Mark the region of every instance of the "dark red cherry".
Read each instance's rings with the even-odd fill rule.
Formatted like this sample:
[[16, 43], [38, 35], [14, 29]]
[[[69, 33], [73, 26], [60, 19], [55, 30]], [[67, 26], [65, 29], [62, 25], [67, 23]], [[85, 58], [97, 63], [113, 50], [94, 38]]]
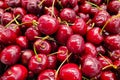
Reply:
[[69, 22], [74, 22], [76, 19], [76, 15], [75, 11], [70, 8], [64, 8], [60, 13], [60, 17], [61, 19], [66, 21]]
[[17, 7], [21, 5], [21, 0], [5, 0], [8, 6], [13, 7]]
[[93, 17], [98, 13], [99, 9], [94, 7], [93, 6], [90, 10], [90, 13], [88, 13], [92, 16], [90, 17]]
[[110, 57], [113, 61], [118, 60], [120, 59], [120, 50], [114, 50], [111, 52], [109, 52], [109, 55]]
[[5, 9], [9, 7], [5, 1], [3, 0], [1, 0], [0, 3], [0, 8]]
[[73, 9], [77, 15], [78, 11], [79, 13], [79, 5], [75, 5], [77, 6], [73, 7]]
[[28, 72], [27, 68], [20, 64], [15, 64], [17, 65], [14, 65], [7, 69], [6, 73], [5, 71], [1, 78], [1, 80], [26, 80], [27, 76], [28, 76]]
[[55, 73], [56, 71], [51, 69], [47, 69], [45, 70], [39, 74], [37, 80], [56, 80], [55, 77]]
[[73, 63], [68, 63], [64, 65], [60, 68], [59, 75], [60, 80], [82, 80], [82, 75], [81, 71], [78, 66], [79, 65], [77, 65]]
[[61, 3], [63, 7], [75, 7], [77, 5], [78, 1], [79, 0], [61, 0]]
[[67, 47], [65, 46], [60, 46], [58, 49], [57, 53], [57, 57], [58, 61], [63, 62], [67, 57], [69, 53]]
[[34, 42], [34, 45], [36, 49], [37, 52], [39, 53], [46, 54], [50, 54], [51, 50], [51, 46], [49, 42], [44, 40], [38, 39]]
[[80, 54], [84, 51], [85, 45], [83, 37], [77, 34], [73, 34], [75, 35], [70, 36], [67, 42], [67, 47], [69, 51], [75, 54]]
[[78, 12], [78, 16], [84, 20], [86, 23], [88, 21], [90, 17], [89, 14], [79, 13]]
[[36, 56], [36, 55], [31, 57], [28, 65], [29, 70], [30, 70], [35, 73], [38, 74], [42, 71], [46, 69], [48, 64], [48, 59], [46, 55], [44, 54], [38, 54], [38, 56]]
[[117, 14], [120, 10], [120, 1], [114, 0], [115, 1], [110, 1], [110, 2], [107, 7], [108, 11], [109, 12], [113, 14]]
[[12, 19], [13, 21], [13, 14], [8, 12], [7, 12], [3, 13], [3, 15], [1, 17], [1, 22], [3, 25], [7, 25]]
[[99, 27], [103, 27], [106, 22], [110, 17], [109, 13], [108, 12], [104, 10], [100, 10], [100, 11], [97, 12], [99, 13], [96, 13], [92, 21], [96, 24], [95, 25]]
[[37, 21], [37, 16], [36, 16], [32, 14], [28, 14], [24, 15], [22, 19], [22, 23], [27, 27], [31, 27], [33, 25], [33, 21]]
[[22, 64], [26, 65], [27, 66], [31, 57], [35, 54], [34, 53], [32, 50], [28, 49], [24, 50], [22, 50], [21, 53], [21, 60]]
[[13, 13], [15, 16], [19, 15], [21, 16], [17, 19], [20, 21], [22, 20], [23, 16], [27, 15], [26, 14], [26, 10], [24, 8], [18, 7], [13, 9]]
[[76, 34], [85, 35], [87, 31], [87, 26], [85, 22], [82, 18], [77, 18], [79, 19], [76, 19], [73, 26], [72, 27], [73, 32]]
[[54, 33], [58, 30], [58, 27], [59, 23], [57, 19], [52, 17], [49, 15], [42, 15], [39, 19], [38, 21], [39, 23], [38, 27], [39, 31], [40, 32], [47, 35], [50, 35]]
[[[52, 6], [54, 0], [46, 0], [43, 2], [44, 6], [50, 7], [51, 6]], [[57, 0], [55, 0], [54, 6], [55, 5], [57, 4]], [[39, 0], [41, 1], [43, 0]]]
[[105, 28], [106, 31], [112, 34], [119, 34], [120, 32], [120, 18], [113, 18], [113, 19], [109, 21]]
[[28, 5], [29, 0], [21, 0], [21, 4], [24, 9], [28, 8], [27, 7], [27, 3]]
[[105, 46], [110, 50], [113, 50], [120, 49], [120, 35], [110, 35], [112, 36], [107, 36], [104, 41], [105, 42]]
[[105, 54], [105, 52], [106, 52], [104, 47], [100, 45], [99, 47], [98, 45], [96, 49], [98, 53]]
[[26, 36], [28, 40], [33, 41], [34, 41], [36, 36], [40, 36], [39, 31], [38, 33], [38, 29], [37, 31], [35, 27], [30, 27], [26, 30], [25, 35]]
[[48, 63], [47, 68], [50, 69], [55, 69], [57, 65], [57, 59], [56, 55], [48, 55]]
[[84, 75], [90, 78], [94, 77], [100, 73], [101, 71], [101, 67], [102, 69], [101, 63], [97, 60], [98, 59], [94, 57], [87, 55], [89, 56], [87, 56], [82, 60], [82, 64], [81, 68], [83, 75]]
[[100, 80], [117, 80], [115, 73], [114, 73], [110, 71], [104, 71], [101, 73]]
[[4, 11], [1, 7], [0, 10], [0, 21], [1, 19], [2, 14], [3, 16]]
[[70, 29], [72, 28], [66, 25], [60, 25], [58, 30], [56, 34], [56, 40], [61, 44], [66, 44], [66, 43], [68, 39], [73, 33], [72, 29]]
[[86, 36], [87, 40], [88, 41], [94, 44], [99, 44], [103, 41], [103, 37], [100, 33], [101, 29], [99, 27], [95, 27], [93, 28], [88, 31]]
[[5, 64], [7, 65], [11, 65], [16, 63], [19, 59], [21, 54], [21, 48], [19, 46], [15, 45], [12, 45], [5, 47], [2, 51], [0, 55], [0, 61]]
[[103, 1], [101, 0], [88, 0], [91, 2], [98, 5]]
[[107, 10], [107, 5], [104, 3], [100, 5], [100, 8], [103, 10]]
[[86, 14], [90, 14], [89, 13], [91, 9], [91, 5], [86, 2], [84, 3], [79, 6], [80, 13], [81, 12]]
[[58, 48], [58, 45], [56, 41], [51, 41], [53, 40], [50, 41], [49, 39], [49, 42], [51, 46], [51, 52], [56, 52]]
[[90, 55], [96, 57], [97, 55], [97, 51], [95, 46], [91, 43], [87, 42], [86, 44], [85, 42], [85, 47], [84, 54], [86, 55]]

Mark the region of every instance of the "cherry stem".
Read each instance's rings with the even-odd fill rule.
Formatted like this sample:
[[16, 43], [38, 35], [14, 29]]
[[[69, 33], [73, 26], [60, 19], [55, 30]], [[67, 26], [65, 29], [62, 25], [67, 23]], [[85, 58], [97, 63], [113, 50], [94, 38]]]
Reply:
[[57, 1], [61, 8], [63, 8], [63, 7], [60, 1], [58, 0]]
[[37, 5], [40, 6], [41, 6], [45, 0], [43, 0]]
[[82, 76], [82, 79], [85, 80], [90, 80], [84, 76]]
[[18, 18], [20, 17], [20, 15], [16, 15], [18, 16], [14, 17], [14, 19], [9, 22], [5, 27], [7, 27], [12, 23]]
[[39, 58], [36, 50], [35, 45], [33, 45], [33, 49], [36, 56], [38, 62], [42, 61], [41, 60], [41, 58]]
[[16, 24], [19, 25], [19, 21], [18, 23], [17, 19], [15, 19]]
[[91, 19], [90, 19], [85, 23], [88, 24], [91, 22]]
[[48, 40], [55, 41], [53, 37], [52, 39], [51, 37], [47, 35], [48, 36], [42, 37], [35, 36], [35, 38], [39, 38], [43, 40]]
[[64, 51], [57, 51], [59, 52], [55, 52], [47, 55], [48, 56], [54, 55], [60, 53], [64, 53]]
[[71, 52], [61, 64], [58, 68], [55, 74], [55, 79], [57, 79], [58, 73], [63, 64], [66, 62], [71, 55], [72, 54]]
[[52, 7], [52, 16], [55, 17], [56, 17], [54, 13], [54, 8], [55, 0], [53, 0]]
[[93, 28], [95, 24], [96, 23], [92, 23], [92, 26], [91, 27]]
[[102, 33], [105, 28], [109, 22], [113, 19], [120, 17], [120, 14], [116, 15], [111, 17], [111, 18], [107, 20], [100, 32], [101, 36], [102, 34]]
[[91, 2], [87, 1], [87, 3], [98, 8], [100, 10], [102, 10], [102, 8], [101, 8], [97, 5]]

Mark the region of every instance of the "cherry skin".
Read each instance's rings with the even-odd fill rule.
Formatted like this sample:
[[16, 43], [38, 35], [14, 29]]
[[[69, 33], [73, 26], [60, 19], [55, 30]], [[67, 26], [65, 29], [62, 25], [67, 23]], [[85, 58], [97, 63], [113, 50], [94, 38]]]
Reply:
[[98, 5], [103, 1], [101, 0], [90, 0], [90, 2], [91, 2]]
[[100, 73], [101, 71], [101, 67], [102, 69], [101, 63], [96, 59], [98, 58], [93, 57], [89, 55], [85, 57], [82, 61], [82, 66], [81, 67], [82, 73], [86, 76], [90, 78], [94, 77]]
[[63, 62], [67, 57], [69, 53], [67, 47], [65, 46], [60, 46], [58, 49], [57, 53], [57, 57], [58, 61]]
[[70, 22], [74, 22], [76, 18], [76, 14], [75, 11], [70, 8], [64, 8], [60, 13], [60, 18], [65, 21]]
[[8, 69], [5, 73], [4, 71], [3, 77], [2, 75], [1, 80], [26, 80], [27, 76], [28, 76], [28, 72], [27, 68], [20, 64], [15, 64], [17, 65], [14, 65], [9, 68]]
[[90, 14], [92, 18], [98, 13], [99, 9], [94, 7], [93, 7], [90, 9], [90, 13], [88, 14]]
[[83, 37], [79, 35], [75, 34], [71, 36], [70, 36], [67, 42], [67, 47], [69, 51], [75, 54], [81, 54], [83, 51], [85, 47], [85, 45]]
[[22, 8], [26, 9], [27, 7], [27, 3], [28, 5], [29, 0], [21, 0], [21, 2]]
[[42, 71], [46, 69], [48, 64], [48, 59], [46, 55], [44, 54], [38, 54], [38, 58], [37, 56], [32, 56], [30, 59], [28, 66], [29, 70], [30, 70], [36, 74], [38, 74]]
[[117, 80], [116, 76], [113, 72], [109, 71], [104, 71], [101, 73], [100, 80]]
[[55, 77], [55, 73], [56, 71], [51, 69], [47, 69], [45, 70], [39, 74], [37, 80], [56, 80]]
[[80, 19], [76, 19], [73, 26], [72, 27], [73, 32], [76, 34], [85, 35], [87, 31], [87, 26], [85, 22], [82, 18], [78, 18]]
[[114, 50], [111, 52], [109, 52], [110, 59], [114, 60], [112, 61], [119, 60], [120, 58], [120, 50]]
[[8, 6], [12, 7], [16, 7], [20, 6], [21, 2], [21, 0], [5, 0], [8, 5]]
[[47, 54], [45, 55], [50, 54], [51, 50], [51, 46], [49, 42], [44, 40], [38, 39], [34, 42], [34, 45], [36, 49], [36, 50], [38, 53]]
[[85, 14], [80, 12], [79, 14], [78, 12], [78, 16], [84, 20], [86, 23], [88, 21], [90, 17], [89, 14]]
[[57, 59], [56, 55], [48, 55], [48, 63], [47, 68], [50, 69], [55, 69], [57, 65]]
[[20, 36], [16, 38], [16, 44], [17, 44], [23, 49], [28, 48], [28, 41], [26, 37], [27, 36]]
[[52, 17], [49, 15], [42, 15], [38, 20], [39, 26], [38, 24], [38, 28], [39, 32], [44, 33], [42, 34], [50, 35], [54, 33], [58, 30], [58, 27], [59, 23], [57, 19]]
[[21, 61], [23, 65], [27, 66], [31, 57], [34, 56], [34, 52], [32, 50], [28, 49], [24, 50], [22, 50], [21, 53]]
[[[54, 0], [45, 0], [43, 3], [43, 5], [48, 7], [52, 6]], [[57, 4], [57, 0], [55, 0], [54, 6], [55, 5]], [[39, 0], [41, 1], [43, 0]]]
[[73, 63], [68, 63], [64, 65], [60, 68], [59, 75], [60, 80], [82, 80], [82, 75], [81, 71], [78, 66], [79, 65], [77, 65]]
[[61, 44], [66, 44], [66, 43], [68, 39], [73, 33], [72, 29], [70, 29], [72, 28], [66, 25], [60, 25], [58, 30], [56, 34], [56, 40]]
[[120, 49], [120, 42], [119, 44], [120, 40], [120, 35], [110, 35], [112, 36], [107, 36], [104, 41], [105, 43], [105, 45], [110, 51]]
[[0, 8], [0, 21], [1, 19], [2, 14], [3, 16], [4, 10]]
[[0, 3], [0, 8], [5, 9], [9, 7], [6, 2], [1, 0]]
[[74, 8], [73, 6], [73, 9], [77, 15], [78, 11], [79, 13], [79, 6], [77, 4]]
[[21, 54], [21, 48], [19, 46], [15, 45], [12, 45], [5, 47], [2, 51], [0, 55], [0, 61], [5, 64], [8, 65], [12, 65], [16, 63], [19, 59]]
[[96, 49], [98, 53], [105, 54], [105, 52], [106, 52], [104, 47], [101, 45], [99, 47], [98, 45]]
[[95, 27], [93, 28], [88, 31], [86, 36], [87, 40], [88, 41], [96, 45], [100, 44], [103, 40], [103, 37], [100, 33], [101, 29], [99, 27]]

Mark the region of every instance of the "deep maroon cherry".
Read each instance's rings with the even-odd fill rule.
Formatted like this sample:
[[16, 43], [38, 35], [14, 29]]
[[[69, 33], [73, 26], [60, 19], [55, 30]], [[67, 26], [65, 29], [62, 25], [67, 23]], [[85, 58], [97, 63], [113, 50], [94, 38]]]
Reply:
[[90, 17], [89, 14], [79, 13], [78, 12], [78, 16], [84, 20], [86, 23], [88, 21]]
[[5, 71], [1, 78], [1, 80], [26, 80], [27, 76], [28, 76], [28, 72], [27, 68], [20, 64], [15, 64], [17, 65], [14, 65], [9, 68], [8, 69], [6, 72]]
[[101, 29], [99, 27], [95, 27], [93, 28], [88, 31], [86, 36], [87, 40], [88, 41], [94, 44], [99, 44], [103, 41], [103, 37], [100, 33]]
[[5, 0], [8, 5], [8, 6], [13, 7], [17, 7], [21, 5], [21, 0]]
[[81, 67], [82, 73], [86, 76], [90, 78], [94, 77], [100, 73], [101, 71], [101, 67], [102, 69], [101, 63], [96, 59], [98, 58], [93, 57], [89, 55], [85, 57], [82, 61], [82, 66]]
[[66, 43], [68, 39], [73, 33], [72, 29], [70, 29], [72, 28], [66, 25], [60, 25], [58, 30], [56, 34], [56, 40], [61, 44], [66, 44]]
[[70, 36], [67, 42], [67, 47], [69, 51], [75, 54], [80, 54], [84, 51], [85, 45], [83, 37], [77, 34], [73, 34], [75, 35]]
[[0, 21], [1, 19], [2, 14], [3, 16], [4, 10], [0, 8]]
[[93, 17], [98, 13], [99, 9], [94, 7], [93, 6], [90, 10], [90, 13], [88, 13], [92, 16], [90, 17]]
[[55, 77], [55, 73], [56, 71], [51, 69], [47, 69], [45, 70], [39, 74], [37, 80], [56, 80]]
[[[43, 3], [43, 5], [48, 7], [52, 6], [54, 0], [45, 0]], [[57, 4], [57, 0], [55, 0], [54, 6], [55, 5]], [[39, 0], [41, 1], [43, 0]]]
[[79, 65], [77, 65], [73, 63], [68, 63], [64, 65], [60, 68], [59, 75], [60, 80], [82, 80], [82, 75], [81, 71], [78, 66]]
[[42, 15], [38, 20], [39, 25], [38, 26], [39, 32], [44, 33], [42, 34], [50, 35], [54, 33], [58, 30], [59, 23], [57, 19], [52, 17], [49, 15]]
[[58, 49], [57, 53], [57, 57], [58, 61], [63, 62], [67, 57], [69, 53], [67, 47], [65, 46], [60, 46]]
[[28, 8], [27, 7], [27, 3], [28, 5], [29, 0], [21, 0], [21, 4], [24, 9]]
[[22, 50], [21, 53], [21, 60], [22, 64], [26, 65], [27, 66], [31, 57], [35, 54], [34, 53], [32, 50], [28, 49], [24, 50]]
[[48, 63], [47, 68], [50, 69], [55, 69], [57, 66], [57, 59], [56, 55], [48, 55]]
[[76, 18], [76, 14], [75, 11], [70, 8], [64, 8], [60, 13], [60, 17], [63, 21], [64, 20], [68, 22], [74, 22]]
[[120, 50], [112, 50], [114, 51], [110, 52], [109, 53], [110, 58], [114, 61], [115, 60], [119, 60], [120, 58]]
[[79, 5], [75, 5], [77, 6], [73, 7], [73, 9], [76, 13], [76, 15], [79, 11]]
[[79, 19], [76, 19], [73, 26], [72, 27], [73, 32], [76, 34], [85, 35], [87, 31], [87, 26], [85, 22], [82, 18], [77, 18]]
[[34, 42], [34, 45], [36, 49], [37, 52], [39, 53], [46, 54], [50, 54], [51, 50], [51, 46], [49, 42], [44, 40], [38, 39]]
[[16, 63], [19, 59], [21, 54], [21, 48], [19, 46], [15, 45], [12, 45], [5, 47], [2, 51], [0, 55], [0, 61], [5, 64], [7, 65], [11, 65]]
[[36, 55], [31, 57], [28, 65], [29, 70], [30, 70], [35, 73], [38, 74], [42, 71], [46, 69], [48, 64], [48, 59], [46, 55], [44, 54], [38, 54], [38, 56], [36, 56]]
[[110, 71], [104, 71], [101, 73], [100, 80], [117, 80], [115, 73], [114, 73]]

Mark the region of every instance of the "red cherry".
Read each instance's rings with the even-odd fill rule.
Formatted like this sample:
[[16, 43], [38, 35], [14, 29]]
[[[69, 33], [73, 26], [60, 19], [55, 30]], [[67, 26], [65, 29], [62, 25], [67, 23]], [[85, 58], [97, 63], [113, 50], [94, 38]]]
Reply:
[[79, 13], [78, 12], [78, 16], [84, 20], [86, 23], [88, 21], [90, 17], [89, 14]]
[[21, 0], [5, 0], [5, 2], [6, 2], [8, 6], [12, 7], [16, 7], [20, 6]]
[[69, 51], [75, 54], [80, 54], [84, 51], [85, 45], [83, 37], [79, 35], [75, 34], [71, 36], [70, 36], [67, 42], [67, 47]]
[[2, 74], [1, 80], [26, 80], [26, 79], [28, 75], [27, 67], [26, 69], [23, 65], [19, 64], [15, 64], [17, 65], [12, 66], [9, 68], [8, 69], [3, 75]]
[[38, 19], [39, 25], [38, 26], [39, 32], [44, 33], [42, 34], [50, 35], [54, 33], [58, 30], [58, 27], [59, 23], [57, 19], [52, 17], [48, 15], [43, 15]]
[[120, 50], [114, 50], [111, 52], [109, 52], [109, 55], [110, 57], [113, 61], [118, 60], [120, 59]]
[[12, 45], [5, 47], [2, 51], [0, 55], [0, 61], [5, 64], [7, 65], [11, 65], [16, 63], [19, 59], [21, 54], [21, 48], [19, 46], [15, 45]]
[[[48, 7], [52, 6], [54, 0], [45, 0], [43, 3], [43, 5]], [[55, 0], [54, 6], [55, 5], [57, 4], [57, 0]], [[43, 0], [39, 0], [41, 1]]]
[[60, 80], [82, 80], [82, 75], [81, 71], [78, 66], [79, 65], [77, 65], [73, 63], [68, 63], [64, 65], [60, 68], [59, 76]]
[[101, 0], [90, 0], [90, 2], [91, 2], [98, 5], [103, 1]]

